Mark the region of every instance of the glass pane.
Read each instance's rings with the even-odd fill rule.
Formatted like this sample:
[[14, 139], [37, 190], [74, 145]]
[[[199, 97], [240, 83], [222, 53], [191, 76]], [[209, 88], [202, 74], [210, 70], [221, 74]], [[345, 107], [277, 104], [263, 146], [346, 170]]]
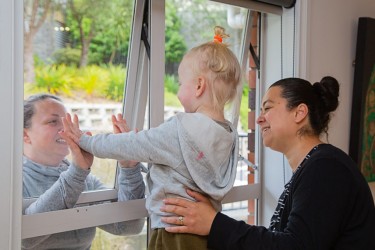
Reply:
[[[140, 234], [134, 234], [138, 232], [142, 224], [137, 225], [133, 224], [131, 225], [135, 227], [128, 227], [121, 224], [123, 223], [118, 223], [113, 226], [105, 225], [97, 228], [93, 227], [83, 228], [72, 231], [57, 233], [49, 235], [23, 239], [22, 242], [22, 249], [80, 249], [103, 250], [120, 250], [124, 249], [129, 250], [146, 250], [147, 239], [145, 225]], [[114, 235], [117, 234], [125, 234], [128, 233], [133, 235], [126, 236]], [[108, 233], [107, 231], [113, 232], [113, 234]], [[144, 220], [139, 222], [141, 223], [145, 221]]]
[[[127, 57], [133, 6], [133, 0], [117, 0], [109, 1], [87, 0], [59, 1], [39, 0], [24, 0], [24, 95], [25, 99], [34, 94], [46, 93], [55, 95], [62, 99], [67, 112], [77, 114], [83, 130], [88, 130], [94, 133], [111, 132], [112, 128], [110, 120], [111, 115], [121, 112], [123, 99]], [[92, 173], [99, 178], [101, 182], [112, 189], [115, 183], [116, 161], [112, 160], [95, 159], [92, 169]], [[53, 153], [45, 150], [46, 157]], [[38, 194], [30, 194], [30, 196], [38, 196]], [[68, 154], [67, 159], [71, 159]]]
[[[63, 159], [71, 160], [67, 147], [59, 137], [58, 132], [61, 128], [60, 116], [66, 111], [79, 117], [82, 130], [87, 130], [94, 133], [112, 132], [111, 115], [121, 113], [125, 86], [128, 48], [132, 22], [134, 0], [113, 0], [109, 1], [95, 0], [24, 0], [24, 98], [43, 93], [51, 94], [58, 97], [62, 100], [64, 109], [57, 109], [52, 105], [47, 105], [50, 109], [43, 109], [39, 106], [34, 106], [34, 113], [31, 117], [31, 127], [25, 130], [29, 133], [33, 128], [34, 136], [40, 140], [32, 142], [28, 147], [34, 153], [38, 153], [38, 158], [28, 150], [23, 151], [27, 161], [24, 165], [24, 197], [36, 197], [49, 192], [61, 173], [67, 171], [69, 163], [61, 167]], [[92, 249], [121, 249], [125, 246], [129, 249], [146, 249], [146, 235], [144, 229], [140, 235], [130, 237], [126, 236], [115, 236], [99, 228], [92, 244]], [[97, 177], [99, 182], [86, 183], [86, 190], [109, 188], [113, 189], [115, 185], [116, 173], [116, 161], [112, 160], [95, 158], [94, 163], [91, 168], [91, 174]], [[49, 121], [41, 124], [34, 123], [36, 114], [41, 114], [44, 120], [51, 116], [55, 117], [53, 127]], [[52, 235], [60, 239], [69, 234], [81, 235], [83, 229]], [[49, 240], [41, 242], [40, 248], [48, 248]], [[70, 243], [63, 241], [57, 248], [67, 247]], [[43, 211], [52, 211], [56, 209], [46, 207]], [[35, 128], [39, 128], [38, 135]], [[36, 211], [29, 211], [29, 215]], [[94, 237], [94, 232], [90, 237]]]
[[[167, 0], [166, 3], [166, 55], [165, 102], [167, 112], [171, 109], [183, 110], [181, 105], [176, 96], [178, 89], [178, 77], [177, 72], [179, 63], [186, 51], [200, 44], [213, 40], [214, 32], [213, 30], [216, 25], [224, 26], [226, 33], [231, 36], [225, 41], [238, 58], [241, 51], [244, 25], [246, 20], [247, 9], [236, 7], [207, 0]], [[247, 95], [243, 95], [242, 99], [244, 115], [240, 117], [239, 132], [244, 130], [247, 131], [247, 103]]]
[[[214, 27], [218, 25], [225, 28], [226, 33], [231, 36], [224, 41], [239, 59], [242, 48], [242, 42], [244, 29], [248, 10], [226, 4], [219, 3], [207, 0], [166, 0], [166, 45], [165, 49], [166, 65], [165, 90], [165, 101], [166, 119], [171, 116], [177, 111], [184, 111], [177, 97], [178, 85], [178, 66], [184, 54], [191, 48], [214, 39]], [[249, 93], [248, 83], [244, 83], [244, 89], [242, 98], [239, 123], [237, 128], [240, 136], [240, 154], [245, 157], [248, 155], [248, 91]], [[224, 212], [237, 219], [247, 220], [249, 214], [248, 207], [248, 201], [242, 201], [229, 204], [225, 204], [223, 207]], [[242, 185], [247, 185], [249, 182], [249, 170], [247, 165], [243, 162], [239, 162], [236, 178], [235, 186]], [[231, 109], [227, 109], [227, 120], [230, 116]]]
[[125, 236], [117, 236], [106, 232], [105, 230], [97, 229], [94, 241], [92, 243], [91, 250], [103, 250], [107, 249], [114, 250], [124, 250], [122, 249], [131, 250], [147, 250], [147, 228], [145, 225], [143, 230], [140, 234], [129, 236], [123, 237]]

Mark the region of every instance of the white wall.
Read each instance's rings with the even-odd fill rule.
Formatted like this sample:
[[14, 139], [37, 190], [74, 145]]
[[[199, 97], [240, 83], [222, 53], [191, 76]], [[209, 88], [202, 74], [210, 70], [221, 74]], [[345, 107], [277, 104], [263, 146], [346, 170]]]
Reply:
[[[340, 105], [334, 117], [331, 122], [331, 128], [329, 131], [329, 139], [331, 143], [339, 147], [347, 153], [349, 149], [352, 96], [354, 73], [353, 61], [355, 60], [356, 44], [358, 20], [359, 17], [368, 17], [375, 18], [375, 0], [358, 0], [354, 1], [348, 0], [317, 0], [311, 1], [307, 0], [303, 0], [302, 3], [307, 6], [308, 4], [307, 12], [309, 16], [310, 24], [306, 27], [310, 32], [309, 46], [306, 54], [311, 56], [306, 57], [306, 75], [309, 79], [317, 81], [324, 75], [331, 75], [337, 78], [341, 84], [340, 97]], [[370, 186], [375, 197], [375, 184], [370, 185]]]
[[307, 9], [310, 21], [308, 29], [310, 34], [309, 45], [307, 48], [309, 57], [306, 58], [306, 75], [301, 75], [301, 77], [306, 77], [312, 81], [319, 81], [324, 75], [331, 75], [338, 79], [340, 86], [340, 105], [331, 122], [329, 133], [329, 141], [348, 153], [349, 146], [352, 93], [354, 74], [353, 62], [355, 57], [358, 17], [370, 17], [375, 18], [375, 0], [316, 0], [312, 1], [308, 0], [301, 0], [302, 4], [306, 5], [308, 1], [309, 8]]

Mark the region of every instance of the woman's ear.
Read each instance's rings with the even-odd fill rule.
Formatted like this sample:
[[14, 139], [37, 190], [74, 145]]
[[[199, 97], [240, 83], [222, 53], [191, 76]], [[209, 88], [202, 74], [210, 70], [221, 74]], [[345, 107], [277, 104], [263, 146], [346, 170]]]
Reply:
[[27, 129], [23, 129], [23, 139], [24, 143], [31, 144], [31, 140], [28, 134], [28, 133]]
[[303, 103], [298, 105], [295, 111], [295, 121], [298, 123], [302, 122], [308, 115], [309, 110], [308, 109], [307, 105]]
[[200, 77], [199, 75], [198, 80], [196, 87], [196, 97], [201, 97], [204, 92], [206, 88], [207, 82], [205, 77], [201, 76]]

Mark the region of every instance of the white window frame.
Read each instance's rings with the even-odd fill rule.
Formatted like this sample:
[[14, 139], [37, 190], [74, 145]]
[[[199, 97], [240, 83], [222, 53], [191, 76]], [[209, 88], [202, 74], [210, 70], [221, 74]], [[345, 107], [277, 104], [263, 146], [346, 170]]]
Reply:
[[21, 249], [21, 240], [22, 192], [22, 161], [23, 109], [22, 105], [23, 95], [23, 30], [23, 17], [19, 14], [23, 12], [23, 6], [22, 1], [6, 0], [1, 2], [0, 15], [0, 75], [1, 79], [0, 104], [0, 113], [2, 120], [0, 127], [0, 157], [2, 161], [0, 180], [0, 200], [1, 204], [0, 221], [0, 249]]

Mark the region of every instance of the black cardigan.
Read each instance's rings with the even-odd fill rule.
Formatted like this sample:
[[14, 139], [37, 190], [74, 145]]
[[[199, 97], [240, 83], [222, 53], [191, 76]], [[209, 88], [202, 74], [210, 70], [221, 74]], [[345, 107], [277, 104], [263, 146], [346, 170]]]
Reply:
[[251, 226], [242, 221], [237, 221], [221, 213], [216, 214], [208, 239], [208, 249], [252, 249], [336, 249], [375, 250], [375, 211], [374, 202], [368, 185], [358, 168], [348, 155], [339, 149], [329, 144], [321, 144], [318, 148], [296, 173], [291, 184], [291, 192], [286, 201], [279, 225], [277, 225], [278, 230], [274, 232], [262, 226]]

